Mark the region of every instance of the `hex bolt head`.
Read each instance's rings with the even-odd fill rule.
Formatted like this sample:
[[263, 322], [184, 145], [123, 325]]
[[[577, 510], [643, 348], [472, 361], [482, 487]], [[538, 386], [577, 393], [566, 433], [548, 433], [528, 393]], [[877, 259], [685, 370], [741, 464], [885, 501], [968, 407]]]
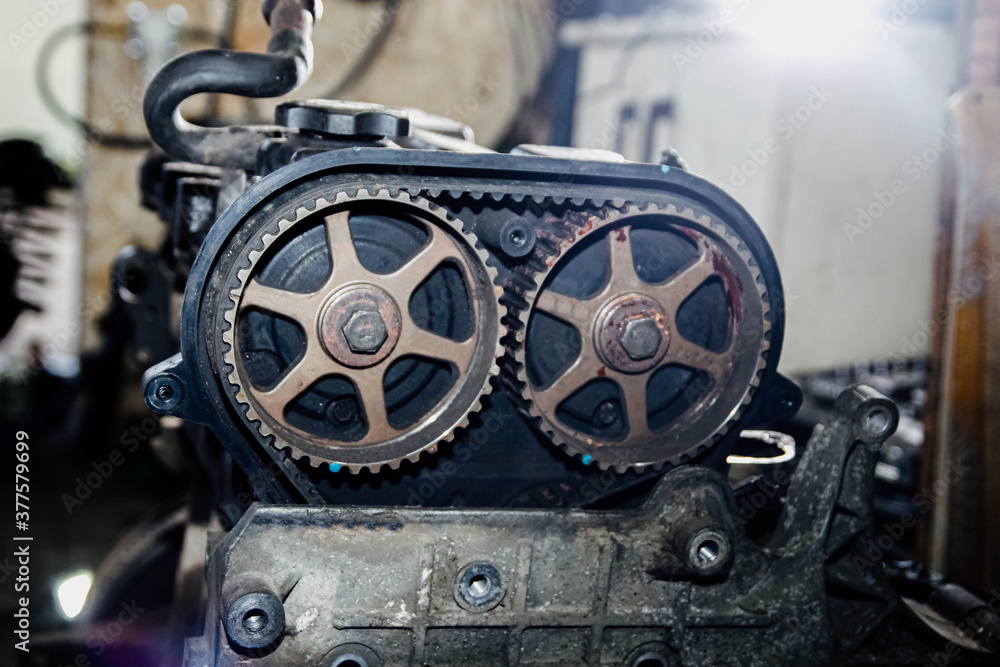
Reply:
[[159, 414], [169, 414], [177, 410], [183, 400], [183, 386], [178, 378], [168, 372], [153, 376], [145, 382], [143, 391], [144, 399], [148, 407]]
[[640, 317], [627, 322], [618, 339], [622, 347], [632, 360], [639, 361], [651, 358], [657, 353], [662, 341], [662, 332], [652, 317]]
[[371, 310], [359, 310], [352, 315], [342, 329], [345, 338], [351, 350], [356, 353], [363, 354], [373, 354], [378, 351], [387, 338], [387, 332], [385, 324], [379, 312]]
[[345, 424], [351, 422], [357, 415], [357, 402], [352, 398], [344, 398], [333, 402], [327, 407], [327, 417], [332, 423]]

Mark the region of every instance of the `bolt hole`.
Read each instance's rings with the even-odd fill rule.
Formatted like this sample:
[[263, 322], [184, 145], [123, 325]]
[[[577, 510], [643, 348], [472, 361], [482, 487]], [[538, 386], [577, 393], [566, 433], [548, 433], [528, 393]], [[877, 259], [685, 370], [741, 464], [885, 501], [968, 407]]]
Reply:
[[257, 609], [251, 609], [243, 617], [242, 622], [243, 628], [250, 632], [259, 632], [265, 628], [268, 622], [268, 616], [263, 610]]
[[368, 667], [368, 663], [364, 660], [358, 659], [351, 657], [349, 657], [341, 661], [334, 663], [334, 667]]
[[884, 434], [889, 429], [892, 419], [891, 414], [888, 409], [883, 406], [876, 406], [868, 411], [865, 416], [864, 426], [866, 431], [873, 437], [878, 437]]
[[669, 664], [665, 658], [657, 654], [644, 654], [635, 660], [632, 667], [668, 667]]
[[455, 595], [457, 603], [467, 610], [483, 611], [495, 607], [503, 597], [504, 590], [499, 573], [492, 564], [479, 562], [470, 564], [461, 570], [456, 582]]
[[795, 402], [794, 398], [786, 393], [782, 393], [777, 398], [777, 404], [780, 412], [791, 414], [795, 407]]
[[482, 597], [486, 596], [490, 589], [490, 584], [486, 576], [482, 575], [475, 575], [469, 582], [469, 592], [475, 597]]
[[526, 236], [523, 230], [519, 229], [514, 229], [510, 235], [510, 239], [514, 244], [519, 246], [523, 244], [526, 240]]
[[697, 557], [700, 563], [704, 565], [708, 565], [716, 561], [719, 557], [720, 547], [717, 541], [710, 539], [704, 541], [698, 546], [697, 553]]

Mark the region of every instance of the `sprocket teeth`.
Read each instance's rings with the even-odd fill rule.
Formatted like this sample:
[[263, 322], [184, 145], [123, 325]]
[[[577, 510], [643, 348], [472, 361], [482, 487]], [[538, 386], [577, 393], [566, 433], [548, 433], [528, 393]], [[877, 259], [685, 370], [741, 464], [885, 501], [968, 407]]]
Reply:
[[[767, 367], [772, 315], [769, 298], [758, 264], [747, 246], [724, 225], [705, 214], [697, 214], [690, 206], [680, 209], [674, 204], [659, 205], [652, 202], [631, 203], [624, 200], [614, 200], [595, 207], [597, 211], [589, 211], [591, 224], [586, 225], [577, 212], [572, 211], [555, 222], [562, 222], [570, 234], [540, 232], [534, 254], [506, 281], [507, 293], [502, 301], [507, 308], [507, 334], [504, 338], [505, 356], [500, 365], [503, 385], [513, 397], [519, 410], [551, 440], [570, 455], [593, 463], [603, 470], [613, 470], [620, 474], [633, 470], [640, 471], [651, 468], [657, 470], [691, 461], [691, 453], [697, 456], [708, 451], [722, 435], [727, 433], [735, 426], [754, 397], [761, 373]], [[530, 396], [531, 388], [524, 361], [527, 326], [533, 305], [548, 275], [573, 244], [609, 224], [634, 215], [652, 213], [686, 219], [712, 232], [724, 239], [749, 268], [763, 307], [763, 335], [755, 369], [744, 396], [726, 422], [720, 425], [709, 439], [694, 445], [678, 455], [666, 457], [657, 461], [631, 462], [603, 460], [596, 448], [589, 451], [570, 442], [538, 408]], [[559, 204], [559, 198], [549, 198], [550, 203]]]
[[[298, 206], [293, 216], [279, 219], [277, 226], [261, 234], [254, 247], [247, 252], [235, 274], [238, 285], [225, 294], [231, 305], [223, 314], [223, 320], [227, 325], [222, 334], [223, 348], [222, 361], [228, 368], [227, 379], [235, 391], [233, 395], [248, 426], [257, 432], [266, 446], [277, 452], [284, 453], [315, 468], [334, 465], [353, 474], [369, 471], [376, 474], [384, 468], [398, 469], [404, 459], [417, 464], [423, 455], [437, 453], [439, 443], [454, 440], [457, 431], [468, 427], [470, 415], [482, 409], [482, 398], [492, 392], [491, 379], [500, 373], [499, 360], [503, 357], [504, 349], [501, 339], [505, 331], [502, 321], [504, 308], [498, 303], [504, 289], [500, 286], [497, 269], [488, 263], [489, 255], [481, 241], [465, 227], [464, 223], [434, 202], [401, 189], [391, 192], [388, 188], [360, 186], [338, 192], [332, 200], [322, 197], [316, 199], [312, 207]], [[258, 413], [243, 386], [237, 366], [236, 319], [242, 292], [257, 264], [275, 242], [299, 221], [331, 206], [344, 204], [356, 199], [392, 201], [418, 207], [430, 214], [464, 238], [472, 255], [477, 256], [489, 282], [495, 286], [494, 292], [497, 308], [497, 338], [493, 352], [493, 362], [489, 367], [475, 399], [459, 420], [449, 428], [438, 438], [408, 454], [392, 460], [364, 463], [337, 461], [314, 452], [308, 452], [285, 439]]]

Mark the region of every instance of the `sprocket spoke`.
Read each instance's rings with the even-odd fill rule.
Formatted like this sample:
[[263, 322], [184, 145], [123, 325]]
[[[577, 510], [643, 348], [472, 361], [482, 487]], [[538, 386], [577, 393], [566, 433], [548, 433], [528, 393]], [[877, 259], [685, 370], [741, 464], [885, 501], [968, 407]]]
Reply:
[[302, 359], [288, 370], [275, 386], [265, 392], [255, 392], [256, 397], [262, 408], [268, 413], [284, 422], [284, 412], [287, 406], [291, 403], [318, 379], [333, 372], [332, 363], [329, 359], [319, 348], [317, 344], [308, 344], [306, 352]]
[[391, 274], [381, 277], [382, 284], [393, 297], [401, 309], [406, 309], [413, 291], [418, 287], [446, 260], [455, 260], [457, 265], [462, 266], [463, 262], [461, 255], [449, 235], [442, 230], [429, 226], [427, 240], [420, 250], [399, 269]]
[[368, 431], [362, 442], [364, 444], [384, 441], [400, 435], [401, 431], [391, 426], [388, 421], [383, 382], [383, 375], [384, 367], [376, 366], [360, 372], [353, 373], [352, 377], [356, 382], [360, 400], [365, 414]]
[[695, 370], [705, 371], [712, 375], [716, 383], [723, 381], [732, 368], [732, 356], [726, 352], [716, 353], [688, 341], [679, 335], [675, 335], [670, 341], [670, 345], [662, 362], [663, 364], [676, 363]]
[[672, 319], [676, 319], [676, 313], [685, 300], [693, 294], [704, 282], [717, 273], [714, 263], [707, 250], [699, 245], [699, 253], [696, 259], [677, 274], [663, 283], [656, 285], [646, 285], [645, 290], [656, 298]]
[[464, 341], [458, 341], [439, 335], [416, 326], [412, 321], [404, 324], [400, 335], [400, 339], [393, 353], [396, 358], [406, 355], [418, 356], [447, 362], [455, 365], [460, 374], [466, 372], [470, 365], [476, 348], [476, 337], [472, 336]]
[[648, 424], [647, 391], [647, 385], [650, 375], [646, 373], [635, 375], [630, 375], [614, 372], [614, 378], [623, 391], [628, 423], [628, 437], [633, 438], [646, 437], [651, 433]]
[[639, 278], [635, 269], [631, 235], [632, 230], [631, 225], [612, 230], [606, 235], [609, 251], [611, 275], [611, 284], [615, 286], [615, 291], [641, 288], [644, 284]]
[[588, 300], [582, 300], [555, 292], [550, 288], [540, 293], [535, 303], [535, 309], [543, 311], [576, 327], [585, 337], [593, 325], [596, 305], [594, 301]]
[[326, 231], [328, 247], [332, 262], [332, 269], [327, 287], [368, 276], [369, 272], [365, 269], [359, 260], [349, 224], [350, 215], [348, 211], [342, 211], [326, 217], [324, 223]]
[[254, 278], [244, 288], [240, 298], [240, 307], [245, 308], [254, 308], [292, 319], [308, 330], [313, 325], [316, 315], [316, 301], [308, 295], [270, 287], [264, 285]]
[[584, 345], [580, 354], [570, 367], [552, 383], [548, 386], [541, 389], [535, 389], [533, 393], [536, 402], [541, 409], [554, 412], [559, 404], [574, 393], [588, 382], [600, 376], [600, 372], [607, 367], [598, 359], [591, 345]]

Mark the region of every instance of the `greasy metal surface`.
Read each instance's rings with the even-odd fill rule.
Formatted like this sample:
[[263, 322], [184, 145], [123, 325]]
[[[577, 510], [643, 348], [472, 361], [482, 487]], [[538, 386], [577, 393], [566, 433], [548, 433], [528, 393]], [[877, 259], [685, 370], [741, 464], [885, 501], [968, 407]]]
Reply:
[[[629, 205], [620, 210], [609, 206], [592, 213], [570, 214], [564, 222], [566, 237], [555, 240], [555, 251], [540, 248], [509, 285], [524, 307], [508, 306], [515, 323], [508, 339], [507, 385], [523, 397], [523, 410], [540, 421], [540, 428], [572, 454], [620, 472], [680, 463], [711, 446], [731, 425], [751, 398], [766, 362], [771, 325], [769, 299], [758, 279], [757, 265], [740, 240], [728, 234], [708, 217], [671, 207]], [[622, 390], [628, 421], [627, 438], [606, 441], [579, 431], [559, 418], [557, 410], [562, 402], [597, 377], [613, 380]], [[539, 310], [578, 329], [584, 344], [577, 358], [553, 381], [544, 386], [535, 386], [525, 371], [527, 329], [532, 314]], [[673, 229], [691, 239], [698, 249], [695, 259], [663, 283], [644, 282], [635, 269], [631, 240], [633, 220], [649, 225], [654, 218], [661, 229]], [[719, 277], [729, 301], [729, 345], [716, 353], [686, 340], [677, 332], [676, 317], [681, 306], [708, 278]], [[681, 416], [654, 432], [647, 421], [647, 386], [654, 372], [670, 364], [710, 374], [711, 384]], [[601, 292], [584, 300], [570, 297], [547, 288], [546, 278], [562, 263], [573, 259], [573, 243], [600, 234], [608, 247], [610, 278]], [[663, 334], [653, 358], [635, 360], [620, 343], [630, 319], [652, 317]], [[521, 289], [518, 280], [531, 287]]]
[[[640, 658], [670, 665], [780, 665], [917, 664], [935, 648], [932, 632], [903, 618], [901, 603], [878, 569], [858, 569], [854, 564], [871, 538], [872, 479], [879, 445], [896, 426], [895, 406], [870, 389], [855, 386], [840, 396], [833, 419], [816, 430], [793, 478], [777, 534], [763, 546], [748, 540], [727, 480], [708, 468], [689, 466], [668, 472], [641, 510], [621, 512], [481, 510], [426, 510], [407, 508], [255, 506], [217, 547], [210, 560], [211, 603], [205, 635], [188, 641], [186, 665], [328, 665], [331, 656], [364, 646], [384, 665], [637, 665]], [[227, 612], [223, 590], [242, 590], [247, 584], [271, 587], [282, 597], [287, 621], [282, 638], [259, 652], [245, 652], [229, 642], [220, 622]], [[878, 435], [865, 428], [872, 410], [890, 410], [890, 429]], [[485, 611], [471, 608], [463, 592], [472, 587], [500, 603]], [[702, 563], [712, 560], [713, 552], [723, 569], [706, 573]], [[473, 579], [491, 567], [500, 582]], [[949, 664], [972, 664], [964, 653]]]

